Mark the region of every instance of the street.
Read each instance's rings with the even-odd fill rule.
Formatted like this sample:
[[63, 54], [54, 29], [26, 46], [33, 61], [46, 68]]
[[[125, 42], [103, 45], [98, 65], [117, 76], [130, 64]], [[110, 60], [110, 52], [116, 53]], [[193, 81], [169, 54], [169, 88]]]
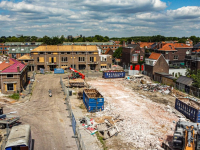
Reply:
[[[73, 134], [72, 127], [70, 127], [71, 123], [66, 110], [66, 106], [64, 104], [64, 96], [61, 90], [60, 81], [60, 75], [48, 74], [44, 75], [38, 74], [37, 73], [35, 81], [36, 83], [33, 89], [31, 100], [23, 103], [16, 103], [11, 105], [7, 105], [4, 108], [4, 112], [7, 113], [17, 111], [16, 115], [20, 115], [21, 117], [20, 121], [24, 124], [30, 124], [31, 126], [32, 137], [35, 141], [34, 150], [64, 150], [62, 149], [77, 150], [76, 142], [74, 138], [72, 138]], [[49, 97], [48, 89], [51, 89], [53, 97]]]

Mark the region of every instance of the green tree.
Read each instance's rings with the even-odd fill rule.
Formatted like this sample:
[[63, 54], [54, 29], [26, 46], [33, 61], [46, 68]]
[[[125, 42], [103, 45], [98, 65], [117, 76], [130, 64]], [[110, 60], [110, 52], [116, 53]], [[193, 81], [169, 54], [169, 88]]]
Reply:
[[197, 70], [197, 73], [190, 76], [193, 78], [193, 86], [200, 88], [200, 70]]
[[121, 58], [122, 54], [122, 47], [120, 47], [117, 49], [116, 50], [113, 54], [114, 59], [115, 58], [119, 58], [117, 59]]

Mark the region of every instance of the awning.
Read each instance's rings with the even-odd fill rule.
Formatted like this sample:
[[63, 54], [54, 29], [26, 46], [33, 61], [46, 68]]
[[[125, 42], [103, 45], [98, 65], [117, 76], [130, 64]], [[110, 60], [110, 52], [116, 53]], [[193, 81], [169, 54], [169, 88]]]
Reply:
[[180, 63], [180, 65], [185, 65], [184, 61], [183, 63]]

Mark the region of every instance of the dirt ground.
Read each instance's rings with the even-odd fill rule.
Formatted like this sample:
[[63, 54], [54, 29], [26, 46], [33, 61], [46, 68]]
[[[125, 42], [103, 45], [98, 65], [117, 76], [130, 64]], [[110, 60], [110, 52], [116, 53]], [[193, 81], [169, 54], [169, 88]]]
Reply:
[[175, 123], [178, 119], [177, 115], [174, 112], [174, 108], [175, 98], [171, 96], [167, 95], [163, 95], [157, 92], [153, 93], [140, 90], [136, 89], [138, 85], [133, 82], [127, 81], [124, 79], [107, 79], [98, 78], [94, 79], [90, 79], [87, 83], [92, 87], [97, 89], [105, 98], [105, 102], [104, 111], [96, 113], [96, 117], [109, 116], [115, 116], [120, 115], [120, 117], [123, 121], [116, 123], [120, 131], [118, 135], [106, 140], [106, 146], [110, 149], [114, 150], [123, 149], [161, 149], [161, 143], [167, 139], [167, 138], [172, 136], [174, 131]]
[[[17, 111], [16, 115], [22, 116], [20, 120], [23, 124], [30, 124], [31, 126], [32, 137], [34, 140], [34, 150], [64, 150], [62, 149], [77, 150], [76, 142], [74, 138], [72, 138], [73, 134], [72, 127], [70, 127], [71, 123], [69, 119], [67, 114], [66, 107], [64, 104], [64, 96], [61, 90], [60, 81], [60, 75], [49, 74], [43, 75], [37, 74], [35, 82], [36, 82], [35, 86], [34, 86], [31, 99], [28, 101], [21, 103], [6, 104], [4, 107], [4, 113], [7, 113]], [[53, 94], [53, 98], [48, 96], [48, 90], [51, 89]]]

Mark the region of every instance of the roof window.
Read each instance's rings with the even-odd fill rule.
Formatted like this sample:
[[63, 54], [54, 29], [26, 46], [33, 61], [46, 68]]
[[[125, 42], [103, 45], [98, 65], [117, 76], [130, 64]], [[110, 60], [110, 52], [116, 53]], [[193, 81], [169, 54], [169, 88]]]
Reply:
[[12, 49], [12, 51], [15, 51], [15, 49]]
[[21, 49], [21, 51], [24, 51], [24, 49]]

